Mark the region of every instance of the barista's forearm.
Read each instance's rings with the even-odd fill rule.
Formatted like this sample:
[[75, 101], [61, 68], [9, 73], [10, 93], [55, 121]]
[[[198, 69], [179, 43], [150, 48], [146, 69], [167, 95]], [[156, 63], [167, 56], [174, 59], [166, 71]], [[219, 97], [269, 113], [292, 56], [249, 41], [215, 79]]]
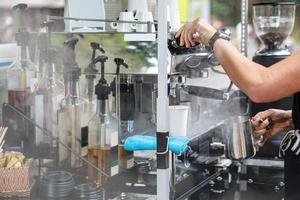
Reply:
[[219, 39], [214, 43], [214, 52], [219, 61], [230, 78], [234, 83], [254, 101], [260, 102], [267, 101], [266, 96], [265, 90], [264, 83], [271, 81], [265, 79], [270, 79], [266, 72], [266, 68], [260, 65], [253, 62], [240, 54], [240, 52], [229, 42], [225, 40]]

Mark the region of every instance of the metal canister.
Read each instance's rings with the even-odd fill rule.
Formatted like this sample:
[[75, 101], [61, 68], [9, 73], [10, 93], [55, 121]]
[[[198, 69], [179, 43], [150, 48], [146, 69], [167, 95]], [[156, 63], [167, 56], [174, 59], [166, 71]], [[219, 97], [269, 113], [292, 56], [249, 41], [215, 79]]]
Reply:
[[257, 138], [254, 135], [251, 123], [248, 116], [234, 116], [224, 120], [223, 135], [225, 147], [225, 152], [226, 156], [230, 159], [237, 160], [241, 160], [249, 158], [255, 156], [257, 149], [255, 144], [259, 143], [259, 138]]

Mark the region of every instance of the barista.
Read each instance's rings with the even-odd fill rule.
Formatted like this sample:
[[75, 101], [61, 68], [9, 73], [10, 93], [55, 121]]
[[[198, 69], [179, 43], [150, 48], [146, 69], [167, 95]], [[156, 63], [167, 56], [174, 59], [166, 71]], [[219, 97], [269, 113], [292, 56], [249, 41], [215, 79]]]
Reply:
[[[248, 59], [244, 56], [219, 32], [212, 26], [199, 18], [182, 26], [177, 33], [175, 37], [180, 38], [180, 46], [190, 47], [198, 43], [202, 43], [212, 48], [216, 56], [226, 72], [233, 82], [255, 102], [261, 103], [274, 101], [290, 95], [294, 94], [294, 103], [292, 111], [288, 111], [272, 109], [259, 113], [251, 119], [255, 132], [259, 135], [264, 136], [264, 141], [273, 136], [287, 130], [296, 129], [300, 129], [300, 52], [267, 68]], [[289, 200], [300, 199], [300, 155], [298, 156], [291, 150], [285, 151], [285, 176], [286, 198]]]

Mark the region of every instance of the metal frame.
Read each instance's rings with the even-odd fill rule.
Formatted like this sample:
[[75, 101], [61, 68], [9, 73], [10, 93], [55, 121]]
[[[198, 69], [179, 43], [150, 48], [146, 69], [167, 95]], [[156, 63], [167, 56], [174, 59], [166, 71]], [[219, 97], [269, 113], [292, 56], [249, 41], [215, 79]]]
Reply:
[[248, 31], [248, 0], [241, 0], [241, 53], [245, 56], [247, 57], [247, 53]]
[[167, 13], [167, 0], [157, 0], [158, 16], [158, 43], [157, 41], [158, 49], [158, 87], [157, 110], [157, 173], [157, 200], [166, 200], [170, 199], [170, 180], [169, 157], [169, 153], [167, 149], [167, 140], [169, 129], [169, 122], [168, 109], [169, 105], [168, 90], [168, 60], [169, 55], [167, 45], [168, 30]]

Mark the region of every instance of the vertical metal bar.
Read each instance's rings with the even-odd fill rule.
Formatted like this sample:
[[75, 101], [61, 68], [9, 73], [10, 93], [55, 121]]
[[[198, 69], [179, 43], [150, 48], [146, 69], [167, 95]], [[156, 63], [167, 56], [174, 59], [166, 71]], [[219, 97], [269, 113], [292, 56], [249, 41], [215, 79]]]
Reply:
[[248, 34], [248, 0], [241, 0], [241, 53], [245, 56], [247, 56], [247, 52]]
[[168, 113], [168, 108], [169, 104], [167, 83], [168, 69], [168, 60], [167, 37], [168, 32], [167, 11], [167, 0], [157, 0], [158, 16], [158, 40], [157, 44], [158, 52], [158, 87], [157, 110], [157, 173], [157, 200], [169, 200], [170, 192], [170, 181], [169, 158], [169, 153], [161, 154], [166, 150], [167, 146], [169, 126]]

